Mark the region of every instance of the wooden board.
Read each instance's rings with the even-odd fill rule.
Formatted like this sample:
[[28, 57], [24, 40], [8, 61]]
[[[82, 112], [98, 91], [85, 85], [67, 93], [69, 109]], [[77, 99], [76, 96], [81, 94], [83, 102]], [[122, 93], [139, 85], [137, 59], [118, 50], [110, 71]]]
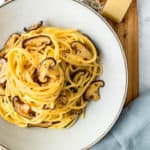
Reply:
[[108, 20], [111, 25], [114, 29], [118, 35], [124, 48], [127, 59], [128, 64], [129, 78], [128, 92], [127, 96], [126, 105], [130, 102], [134, 100], [134, 98], [138, 96], [139, 92], [139, 54], [138, 47], [139, 49], [138, 38], [138, 21], [137, 4], [137, 0], [133, 0], [131, 7], [129, 9], [127, 14], [122, 23], [118, 24], [111, 22], [113, 21]]

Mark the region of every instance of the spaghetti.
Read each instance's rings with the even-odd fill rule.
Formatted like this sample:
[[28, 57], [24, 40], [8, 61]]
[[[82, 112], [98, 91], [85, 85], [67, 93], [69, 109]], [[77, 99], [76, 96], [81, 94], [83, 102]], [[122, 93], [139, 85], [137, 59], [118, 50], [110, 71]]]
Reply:
[[103, 81], [95, 81], [97, 77], [102, 74], [102, 67], [98, 62], [98, 57], [96, 49], [92, 42], [86, 36], [75, 30], [64, 29], [53, 27], [44, 26], [42, 22], [25, 29], [26, 30], [21, 34], [12, 34], [6, 43], [0, 54], [0, 115], [9, 122], [21, 127], [32, 127], [55, 128], [64, 128], [72, 126], [81, 115], [84, 116], [84, 111], [91, 98], [97, 101], [100, 97], [99, 92], [99, 88], [103, 86]]

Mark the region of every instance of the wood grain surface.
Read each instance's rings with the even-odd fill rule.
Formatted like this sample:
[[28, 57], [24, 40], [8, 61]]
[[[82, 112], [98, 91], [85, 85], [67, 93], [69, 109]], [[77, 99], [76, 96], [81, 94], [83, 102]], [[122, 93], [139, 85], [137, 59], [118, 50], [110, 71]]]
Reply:
[[128, 92], [127, 96], [126, 105], [132, 101], [134, 100], [134, 98], [138, 96], [139, 92], [139, 52], [138, 33], [138, 21], [137, 0], [133, 0], [133, 1], [130, 7], [126, 16], [122, 22], [123, 23], [118, 24], [114, 23], [109, 20], [108, 21], [114, 29], [118, 35], [124, 48], [127, 59], [128, 64], [129, 78]]

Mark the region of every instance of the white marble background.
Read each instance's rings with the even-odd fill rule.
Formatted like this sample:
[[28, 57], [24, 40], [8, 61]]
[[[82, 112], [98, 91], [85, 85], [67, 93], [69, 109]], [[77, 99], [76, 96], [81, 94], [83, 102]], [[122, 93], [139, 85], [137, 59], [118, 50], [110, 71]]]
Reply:
[[140, 47], [139, 51], [140, 61], [140, 91], [141, 93], [148, 90], [150, 91], [150, 0], [138, 0], [138, 4], [139, 20], [139, 41]]
[[[138, 4], [139, 22], [139, 48], [140, 66], [140, 93], [143, 93], [145, 91], [150, 90], [150, 0], [138, 0]], [[0, 0], [0, 6], [4, 1], [5, 0]]]

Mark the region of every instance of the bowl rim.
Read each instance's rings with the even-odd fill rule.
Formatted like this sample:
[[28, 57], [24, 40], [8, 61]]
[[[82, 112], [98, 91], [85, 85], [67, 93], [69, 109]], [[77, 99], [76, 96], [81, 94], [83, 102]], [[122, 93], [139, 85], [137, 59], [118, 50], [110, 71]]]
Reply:
[[[98, 18], [104, 22], [104, 23], [109, 29], [118, 43], [118, 44], [120, 48], [124, 64], [125, 68], [125, 79], [126, 77], [125, 86], [124, 93], [120, 107], [117, 114], [116, 115], [114, 119], [107, 129], [106, 128], [105, 132], [95, 139], [93, 139], [93, 141], [86, 146], [83, 147], [82, 150], [86, 150], [90, 148], [96, 144], [105, 137], [115, 124], [117, 121], [121, 113], [126, 100], [128, 85], [128, 71], [127, 60], [126, 58], [124, 49], [118, 36], [114, 30], [102, 15], [96, 11], [91, 7], [86, 4], [82, 1], [78, 0], [71, 0], [83, 6], [88, 10], [94, 13]], [[0, 6], [0, 9], [2, 9], [2, 7], [7, 7], [6, 5], [10, 4], [12, 2], [16, 0], [11, 0], [13, 1], [9, 1], [9, 3], [5, 3], [5, 4]]]
[[107, 129], [106, 129], [104, 133], [99, 136], [99, 137], [92, 141], [91, 142], [91, 143], [86, 146], [82, 148], [82, 150], [86, 150], [92, 147], [93, 146], [105, 137], [115, 124], [119, 117], [123, 109], [123, 107], [125, 103], [127, 94], [128, 84], [128, 71], [127, 60], [126, 58], [124, 49], [118, 36], [114, 30], [102, 15], [96, 11], [91, 7], [87, 5], [83, 2], [78, 0], [74, 0], [72, 1], [76, 2], [81, 5], [85, 7], [90, 11], [94, 13], [97, 17], [103, 21], [104, 23], [109, 29], [118, 43], [120, 48], [124, 64], [125, 68], [125, 79], [126, 77], [125, 85], [124, 94], [122, 100], [122, 102], [119, 109], [117, 114], [116, 115], [114, 119]]

